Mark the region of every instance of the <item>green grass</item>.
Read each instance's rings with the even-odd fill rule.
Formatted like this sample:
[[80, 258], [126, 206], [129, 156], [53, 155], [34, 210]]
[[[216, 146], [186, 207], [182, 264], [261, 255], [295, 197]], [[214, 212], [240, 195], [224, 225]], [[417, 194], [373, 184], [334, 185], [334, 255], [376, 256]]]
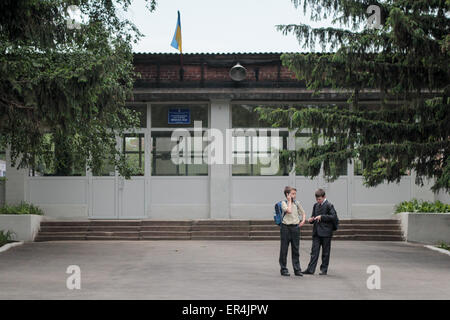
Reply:
[[11, 205], [5, 205], [1, 207], [0, 208], [0, 214], [31, 214], [42, 215], [45, 213], [40, 208], [30, 203], [27, 203], [23, 201], [18, 205], [14, 205], [10, 206]]
[[419, 201], [416, 199], [414, 199], [410, 201], [404, 201], [397, 205], [395, 209], [395, 213], [404, 212], [415, 212], [436, 213], [450, 213], [450, 204], [445, 204], [439, 201], [433, 202]]
[[13, 236], [15, 235], [14, 232], [8, 231], [0, 230], [0, 247], [8, 243], [13, 242]]
[[436, 247], [450, 251], [450, 245], [445, 244], [447, 243], [442, 242], [437, 246]]

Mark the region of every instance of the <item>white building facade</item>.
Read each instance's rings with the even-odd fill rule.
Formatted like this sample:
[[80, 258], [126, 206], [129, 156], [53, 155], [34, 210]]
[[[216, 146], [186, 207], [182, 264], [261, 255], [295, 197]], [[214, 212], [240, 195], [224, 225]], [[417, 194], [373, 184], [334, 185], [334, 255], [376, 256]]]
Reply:
[[[272, 219], [274, 203], [284, 198], [283, 190], [286, 185], [297, 187], [297, 197], [309, 215], [315, 201], [314, 192], [319, 187], [325, 189], [327, 198], [333, 203], [341, 219], [391, 219], [395, 204], [415, 198], [431, 201], [440, 200], [448, 203], [449, 194], [435, 194], [430, 190], [431, 180], [422, 187], [415, 185], [414, 172], [404, 176], [399, 184], [384, 184], [370, 188], [364, 186], [358, 162], [348, 163], [342, 167], [341, 176], [333, 182], [327, 182], [322, 176], [312, 179], [303, 175], [301, 163], [292, 168], [280, 160], [278, 170], [272, 174], [264, 174], [265, 165], [251, 160], [261, 150], [254, 147], [262, 141], [266, 142], [263, 132], [272, 129], [255, 117], [254, 108], [258, 106], [300, 106], [344, 102], [347, 96], [329, 90], [317, 96], [291, 79], [292, 75], [284, 75], [285, 69], [279, 65], [279, 54], [199, 55], [185, 56], [184, 74], [175, 73], [175, 78], [167, 79], [162, 76], [177, 67], [175, 55], [136, 54], [135, 63], [139, 67], [145, 79], [135, 85], [134, 101], [126, 105], [141, 113], [141, 126], [123, 140], [117, 139], [117, 148], [125, 152], [135, 170], [131, 179], [123, 179], [112, 166], [100, 172], [78, 170], [77, 175], [55, 176], [26, 169], [12, 168], [9, 159], [9, 149], [6, 150], [6, 203], [11, 204], [26, 201], [41, 207], [49, 218], [66, 219], [146, 219], [170, 220], [175, 219]], [[212, 156], [210, 142], [192, 139], [192, 145], [199, 142], [193, 150], [206, 150], [203, 161], [196, 161], [194, 151], [190, 164], [173, 162], [173, 151], [178, 142], [171, 139], [175, 129], [181, 129], [193, 137], [197, 134], [208, 135], [208, 128], [222, 134], [223, 142], [213, 155], [231, 155], [231, 163], [209, 164], [205, 161]], [[282, 149], [303, 146], [308, 143], [308, 133], [297, 135], [285, 128], [280, 128], [278, 140]], [[228, 71], [238, 60], [247, 70], [247, 79], [238, 83], [230, 79]], [[370, 104], [376, 101], [372, 92], [360, 98]]]

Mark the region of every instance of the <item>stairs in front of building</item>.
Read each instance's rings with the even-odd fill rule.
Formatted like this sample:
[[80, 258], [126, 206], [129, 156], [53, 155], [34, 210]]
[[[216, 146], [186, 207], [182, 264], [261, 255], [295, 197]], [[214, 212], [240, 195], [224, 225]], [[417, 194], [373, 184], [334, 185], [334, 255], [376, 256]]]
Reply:
[[[87, 240], [279, 240], [279, 227], [271, 220], [157, 220], [90, 220], [76, 221], [51, 220], [41, 222], [40, 230], [35, 241]], [[391, 219], [372, 219], [356, 220], [340, 220], [339, 230], [334, 233], [333, 240], [404, 241], [404, 239], [399, 220]], [[306, 223], [301, 229], [301, 239], [307, 240], [312, 238], [312, 225]]]

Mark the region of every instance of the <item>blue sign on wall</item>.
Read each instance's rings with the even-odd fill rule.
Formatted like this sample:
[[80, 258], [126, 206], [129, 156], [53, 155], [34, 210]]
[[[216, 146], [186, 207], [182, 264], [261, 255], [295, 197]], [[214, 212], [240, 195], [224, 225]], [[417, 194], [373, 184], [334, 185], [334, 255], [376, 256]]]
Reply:
[[190, 124], [191, 120], [190, 113], [190, 109], [183, 109], [177, 108], [175, 109], [169, 109], [168, 112], [168, 124]]

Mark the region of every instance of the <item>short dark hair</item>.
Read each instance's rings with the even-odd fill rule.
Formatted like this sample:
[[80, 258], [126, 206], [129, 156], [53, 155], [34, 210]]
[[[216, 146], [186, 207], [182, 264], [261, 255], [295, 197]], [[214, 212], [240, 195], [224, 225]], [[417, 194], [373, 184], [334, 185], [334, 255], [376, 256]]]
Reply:
[[286, 186], [284, 190], [284, 195], [287, 196], [287, 194], [288, 194], [293, 190], [297, 191], [296, 188], [288, 186]]
[[319, 188], [315, 193], [315, 197], [317, 198], [320, 197], [324, 197], [325, 195], [325, 191], [323, 189]]

